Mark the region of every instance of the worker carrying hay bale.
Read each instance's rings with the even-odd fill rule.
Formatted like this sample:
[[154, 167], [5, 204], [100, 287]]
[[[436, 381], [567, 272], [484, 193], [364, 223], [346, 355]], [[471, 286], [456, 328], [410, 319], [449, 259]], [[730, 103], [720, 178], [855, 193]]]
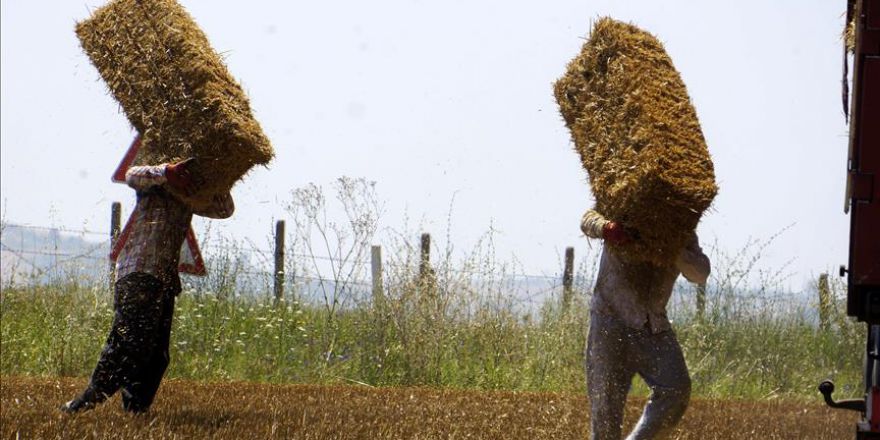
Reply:
[[96, 10], [90, 18], [77, 24], [76, 32], [85, 51], [100, 73], [132, 124], [142, 136], [142, 145], [137, 161], [137, 165], [152, 165], [175, 162], [188, 158], [195, 158], [192, 173], [204, 182], [195, 195], [174, 193], [181, 200], [197, 205], [227, 191], [254, 166], [268, 163], [273, 156], [272, 147], [252, 114], [249, 103], [241, 87], [231, 76], [203, 33], [184, 9], [173, 0], [114, 0]]
[[576, 149], [589, 176], [597, 211], [626, 228], [633, 240], [615, 250], [624, 258], [667, 265], [684, 246], [717, 193], [712, 162], [694, 109], [679, 75], [658, 39], [635, 26], [608, 18], [602, 18], [596, 22], [580, 54], [569, 63], [565, 74], [554, 85], [555, 96], [567, 126], [571, 130]]
[[627, 438], [666, 438], [685, 413], [690, 398], [691, 383], [685, 359], [665, 310], [679, 275], [698, 285], [705, 285], [711, 270], [711, 262], [702, 250], [694, 228], [716, 194], [713, 168], [695, 113], [682, 82], [658, 39], [632, 25], [605, 18], [598, 20], [580, 54], [569, 63], [567, 72], [555, 85], [555, 95], [590, 179], [597, 206], [583, 215], [580, 229], [587, 237], [603, 240], [603, 251], [592, 294], [586, 360], [591, 439], [621, 439], [625, 402], [634, 377], [637, 373], [653, 391], [636, 426]]
[[[77, 25], [76, 31], [84, 48], [141, 136], [132, 146], [121, 165], [126, 183], [136, 191], [137, 201], [129, 221], [111, 253], [118, 278], [114, 286], [114, 319], [107, 339], [85, 390], [59, 408], [69, 414], [91, 410], [121, 390], [123, 410], [142, 414], [150, 409], [169, 363], [169, 349], [175, 302], [183, 287], [179, 276], [181, 248], [189, 233], [193, 214], [219, 219], [231, 217], [235, 207], [228, 189], [254, 165], [267, 163], [272, 157], [272, 148], [253, 117], [246, 97], [209, 45], [205, 36], [181, 7], [172, 0], [114, 0]], [[138, 165], [130, 167], [131, 156]]]

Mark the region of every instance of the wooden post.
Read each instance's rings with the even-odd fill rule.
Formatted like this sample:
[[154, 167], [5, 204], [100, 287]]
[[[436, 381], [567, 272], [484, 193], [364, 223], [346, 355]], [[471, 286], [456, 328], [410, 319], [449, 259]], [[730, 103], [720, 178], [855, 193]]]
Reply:
[[276, 222], [275, 235], [275, 245], [274, 262], [275, 266], [274, 271], [274, 300], [277, 305], [284, 297], [284, 293], [285, 271], [284, 267], [285, 235], [285, 220], [279, 220]]
[[567, 247], [565, 251], [565, 255], [563, 279], [563, 289], [562, 304], [563, 310], [567, 310], [570, 304], [572, 295], [574, 268], [574, 247]]
[[[121, 202], [113, 202], [111, 206], [110, 246], [111, 253], [116, 244], [120, 234], [121, 222]], [[116, 273], [115, 262], [111, 261], [109, 264], [109, 282], [111, 291], [113, 291], [116, 278]]]
[[819, 275], [818, 285], [819, 305], [819, 311], [820, 327], [823, 331], [827, 331], [830, 327], [831, 295], [827, 272]]
[[384, 301], [383, 292], [383, 276], [382, 259], [381, 246], [375, 245], [371, 247], [371, 265], [373, 305], [377, 307], [382, 305]]
[[697, 319], [701, 321], [705, 319], [706, 297], [706, 284], [698, 284], [696, 287], [696, 311]]
[[423, 233], [421, 236], [421, 253], [419, 271], [419, 275], [421, 280], [423, 281], [429, 276], [430, 272], [430, 251], [431, 237], [429, 233]]
[[436, 298], [437, 291], [435, 273], [430, 264], [430, 253], [431, 237], [429, 233], [423, 233], [421, 237], [421, 241], [419, 273], [419, 287], [421, 292], [420, 299], [431, 299]]

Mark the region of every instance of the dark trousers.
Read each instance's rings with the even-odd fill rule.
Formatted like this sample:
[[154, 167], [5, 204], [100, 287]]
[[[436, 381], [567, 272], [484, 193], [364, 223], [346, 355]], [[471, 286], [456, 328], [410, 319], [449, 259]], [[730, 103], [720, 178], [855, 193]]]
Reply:
[[106, 342], [91, 378], [89, 386], [100, 402], [121, 389], [124, 408], [129, 411], [139, 412], [146, 411], [152, 403], [170, 359], [169, 354], [170, 334], [176, 293], [156, 277], [145, 273], [130, 273], [116, 282], [114, 304], [115, 313], [111, 329]]

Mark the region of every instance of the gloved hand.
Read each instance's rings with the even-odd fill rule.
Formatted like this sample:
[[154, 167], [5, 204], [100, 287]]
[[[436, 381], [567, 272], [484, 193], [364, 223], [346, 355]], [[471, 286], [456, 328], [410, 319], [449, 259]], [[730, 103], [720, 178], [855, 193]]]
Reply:
[[194, 174], [191, 170], [195, 163], [195, 158], [189, 158], [174, 164], [166, 165], [165, 175], [168, 185], [173, 189], [189, 196], [193, 195], [201, 185], [201, 181]]
[[624, 229], [622, 225], [613, 221], [609, 221], [603, 226], [602, 233], [603, 239], [610, 244], [615, 245], [621, 245], [625, 244], [631, 240], [631, 238]]

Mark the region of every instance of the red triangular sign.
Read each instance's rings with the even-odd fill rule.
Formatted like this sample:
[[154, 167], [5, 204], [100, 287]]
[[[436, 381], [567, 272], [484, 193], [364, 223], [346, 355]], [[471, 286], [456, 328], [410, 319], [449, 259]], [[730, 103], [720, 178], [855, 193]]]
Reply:
[[[180, 251], [180, 260], [178, 268], [178, 272], [199, 276], [205, 276], [207, 273], [197, 240], [191, 225], [190, 225], [186, 233], [186, 237]], [[134, 140], [111, 178], [113, 182], [122, 183], [126, 182], [126, 172], [134, 161], [141, 145], [141, 139], [139, 134]], [[111, 251], [110, 260], [115, 263], [124, 245], [129, 238], [133, 223], [133, 218], [131, 216], [119, 236]]]
[[[180, 250], [180, 259], [178, 269], [179, 272], [198, 276], [203, 276], [207, 275], [206, 269], [195, 234], [191, 225], [187, 230], [185, 239]], [[109, 256], [110, 260], [115, 264], [125, 244], [130, 237], [132, 227], [134, 222], [133, 217], [130, 217], [124, 228], [113, 247]]]
[[195, 234], [191, 226], [187, 230], [186, 238], [181, 248], [180, 255], [179, 272], [185, 273], [198, 276], [205, 276], [207, 273]]
[[128, 169], [134, 161], [141, 145], [141, 138], [139, 134], [134, 140], [130, 146], [122, 160], [113, 174], [111, 180], [116, 183], [126, 183], [126, 173]]

